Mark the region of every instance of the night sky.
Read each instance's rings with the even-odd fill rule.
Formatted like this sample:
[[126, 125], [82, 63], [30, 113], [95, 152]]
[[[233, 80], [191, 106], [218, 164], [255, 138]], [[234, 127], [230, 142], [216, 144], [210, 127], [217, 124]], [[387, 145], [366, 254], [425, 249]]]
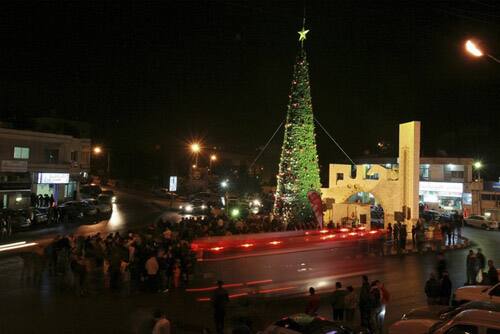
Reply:
[[[39, 116], [63, 117], [91, 122], [93, 129], [93, 140], [113, 148], [118, 173], [127, 175], [152, 173], [160, 160], [166, 167], [175, 169], [175, 161], [186, 155], [185, 145], [192, 139], [201, 138], [206, 145], [256, 155], [285, 117], [293, 65], [298, 47], [297, 32], [302, 25], [303, 5], [302, 1], [149, 1], [145, 2], [87, 1], [28, 2], [13, 1], [0, 4], [0, 119], [8, 120]], [[330, 1], [306, 2], [308, 37], [307, 44], [314, 114], [353, 158], [378, 154], [376, 143], [381, 140], [393, 146], [386, 155], [396, 155], [398, 122], [422, 120], [422, 156], [463, 156], [481, 159], [485, 165], [484, 176], [495, 181], [500, 174], [500, 65], [488, 59], [473, 59], [463, 53], [464, 39], [478, 37], [491, 54], [500, 56], [500, 5], [493, 1]], [[346, 160], [324, 133], [317, 129], [320, 162], [324, 170], [329, 162]], [[278, 153], [283, 136], [281, 131], [261, 159], [277, 169]]]

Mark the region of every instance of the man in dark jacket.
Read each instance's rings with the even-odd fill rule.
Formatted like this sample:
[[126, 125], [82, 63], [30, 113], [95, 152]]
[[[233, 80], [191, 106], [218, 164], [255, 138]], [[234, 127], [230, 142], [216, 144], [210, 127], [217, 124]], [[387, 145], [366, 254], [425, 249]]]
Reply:
[[436, 278], [435, 274], [431, 272], [430, 276], [425, 285], [425, 293], [427, 297], [427, 301], [428, 305], [434, 305], [439, 304], [440, 300], [440, 283]]
[[475, 284], [476, 282], [476, 278], [477, 272], [476, 267], [477, 269], [477, 259], [473, 251], [474, 250], [470, 250], [468, 255], [466, 259], [466, 264], [467, 280], [466, 284]]
[[333, 292], [331, 300], [331, 304], [333, 313], [333, 320], [336, 321], [342, 321], [344, 318], [345, 301], [345, 297], [348, 293], [347, 290], [343, 289], [342, 286], [341, 282], [336, 282], [336, 290]]
[[216, 330], [216, 334], [224, 334], [224, 322], [226, 310], [226, 306], [229, 301], [229, 296], [227, 291], [223, 287], [223, 281], [217, 281], [217, 288], [214, 290], [212, 298], [212, 303], [214, 310], [214, 318]]
[[440, 304], [443, 305], [449, 305], [450, 300], [452, 292], [452, 283], [449, 277], [449, 275], [447, 271], [443, 271], [443, 276], [441, 280], [440, 293]]
[[369, 328], [370, 326], [371, 305], [370, 298], [370, 287], [367, 276], [363, 274], [362, 279], [362, 284], [359, 298], [360, 318], [362, 327]]
[[498, 283], [499, 281], [499, 277], [497, 269], [496, 269], [492, 260], [488, 260], [488, 265], [489, 269], [487, 274], [488, 282], [489, 285], [494, 285]]

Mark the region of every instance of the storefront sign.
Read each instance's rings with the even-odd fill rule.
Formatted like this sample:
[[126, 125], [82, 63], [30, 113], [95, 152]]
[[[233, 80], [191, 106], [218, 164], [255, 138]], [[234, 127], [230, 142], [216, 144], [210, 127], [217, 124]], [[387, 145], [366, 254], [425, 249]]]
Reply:
[[2, 160], [1, 162], [0, 171], [5, 172], [27, 172], [28, 166], [28, 161], [22, 160]]
[[420, 193], [425, 192], [432, 192], [445, 193], [460, 194], [460, 197], [463, 192], [463, 183], [441, 182], [434, 182], [420, 181], [419, 185], [419, 189]]
[[174, 192], [177, 191], [177, 176], [170, 176], [169, 189], [170, 192]]
[[64, 184], [69, 183], [69, 173], [39, 173], [38, 176], [38, 183], [41, 184]]

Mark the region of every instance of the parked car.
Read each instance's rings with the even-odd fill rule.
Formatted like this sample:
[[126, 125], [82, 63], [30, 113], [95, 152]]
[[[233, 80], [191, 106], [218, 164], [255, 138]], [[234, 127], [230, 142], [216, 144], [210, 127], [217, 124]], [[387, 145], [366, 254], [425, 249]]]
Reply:
[[48, 222], [48, 208], [34, 208], [32, 212], [31, 217], [32, 223], [37, 224], [44, 224]]
[[91, 204], [87, 202], [83, 201], [69, 201], [64, 203], [59, 206], [60, 212], [60, 219], [64, 222], [77, 221], [81, 221], [86, 219], [91, 220], [95, 220], [97, 212], [97, 209]]
[[[441, 321], [435, 324], [430, 328], [428, 333], [433, 334], [491, 334], [500, 332], [500, 313], [487, 310], [480, 310], [474, 309], [472, 310], [466, 310], [461, 312], [450, 320], [446, 321]], [[404, 334], [412, 333], [414, 332], [407, 332]]]
[[473, 215], [465, 219], [465, 224], [471, 226], [477, 227], [488, 230], [493, 229], [498, 229], [499, 227], [499, 223], [495, 221], [491, 220], [490, 220], [485, 216], [475, 215]]
[[29, 219], [27, 211], [22, 209], [1, 209], [1, 215], [8, 221], [10, 229], [15, 230], [26, 228], [31, 226], [32, 224], [31, 220]]
[[458, 313], [454, 313], [451, 317], [443, 319], [420, 319], [400, 320], [389, 327], [388, 334], [464, 334], [475, 334], [498, 333], [498, 331], [486, 331], [490, 329], [496, 330], [500, 329], [500, 313], [487, 309], [467, 309]]
[[500, 303], [500, 283], [493, 286], [475, 285], [461, 287], [456, 289], [453, 300], [454, 304], [462, 304], [469, 301], [489, 301], [495, 303]]
[[282, 318], [275, 322], [259, 333], [264, 334], [329, 334], [333, 333], [340, 334], [360, 334], [369, 333], [368, 330], [361, 328], [352, 328], [339, 322], [333, 322], [320, 317], [315, 317], [301, 313]]
[[430, 305], [413, 309], [403, 315], [401, 320], [425, 319], [444, 320], [448, 320], [452, 318], [462, 311], [472, 309], [476, 309], [487, 310], [491, 311], [500, 312], [500, 304], [490, 302], [478, 301], [472, 301], [458, 306]]

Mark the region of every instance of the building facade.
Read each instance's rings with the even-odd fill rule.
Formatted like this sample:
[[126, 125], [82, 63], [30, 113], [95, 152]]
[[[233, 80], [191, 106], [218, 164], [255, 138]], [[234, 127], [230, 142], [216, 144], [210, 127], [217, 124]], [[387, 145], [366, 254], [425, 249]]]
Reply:
[[31, 205], [31, 195], [53, 195], [57, 202], [79, 197], [79, 185], [82, 178], [87, 178], [90, 169], [91, 149], [91, 139], [80, 138], [64, 135], [30, 131], [0, 128], [0, 208], [9, 208], [14, 209], [25, 208]]
[[366, 206], [376, 207], [383, 208], [384, 224], [393, 223], [396, 219], [415, 222], [422, 210], [431, 210], [456, 212], [465, 216], [473, 214], [485, 214], [487, 209], [491, 211], [499, 207], [500, 201], [500, 183], [496, 193], [491, 186], [489, 192], [483, 191], [483, 181], [474, 179], [473, 158], [435, 157], [420, 157], [420, 122], [410, 122], [399, 125], [399, 158], [360, 159], [361, 164], [354, 166], [342, 164], [331, 164], [329, 174], [329, 188], [322, 188], [322, 196], [327, 206], [326, 219], [331, 219], [337, 222], [350, 216], [355, 219], [370, 221], [370, 217], [366, 217]]

